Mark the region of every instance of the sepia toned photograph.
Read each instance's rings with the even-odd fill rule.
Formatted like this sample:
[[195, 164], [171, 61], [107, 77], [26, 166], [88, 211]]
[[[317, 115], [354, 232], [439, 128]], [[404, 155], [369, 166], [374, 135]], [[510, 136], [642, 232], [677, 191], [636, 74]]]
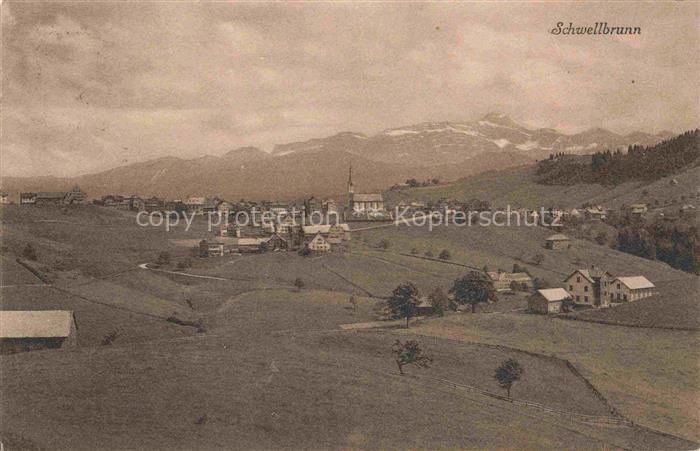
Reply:
[[700, 1], [409, 1], [87, 1], [1, 0], [0, 9], [0, 451], [45, 449], [88, 450], [415, 450], [696, 450], [700, 444]]

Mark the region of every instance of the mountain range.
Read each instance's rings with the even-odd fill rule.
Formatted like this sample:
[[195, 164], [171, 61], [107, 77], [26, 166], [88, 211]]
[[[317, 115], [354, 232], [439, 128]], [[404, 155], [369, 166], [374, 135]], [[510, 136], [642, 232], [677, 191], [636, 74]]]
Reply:
[[382, 190], [409, 178], [451, 180], [486, 171], [527, 164], [553, 153], [592, 153], [599, 150], [622, 148], [632, 144], [652, 145], [671, 136], [670, 132], [651, 134], [640, 132], [621, 135], [599, 128], [572, 135], [564, 134], [552, 129], [530, 129], [499, 113], [490, 113], [477, 120], [468, 122], [433, 122], [389, 129], [372, 136], [346, 131], [329, 137], [278, 145], [269, 153], [253, 147], [238, 148], [219, 156], [207, 156], [191, 159], [167, 157], [126, 165], [98, 173], [67, 178], [43, 177], [16, 178], [8, 176], [2, 180], [3, 188], [15, 199], [19, 191], [44, 191], [64, 189], [77, 184], [93, 198], [108, 194], [138, 194], [142, 196], [156, 195], [171, 198], [217, 195], [229, 199], [296, 199], [306, 194], [321, 196], [336, 196], [345, 193], [349, 165], [354, 167], [354, 181], [358, 191]]

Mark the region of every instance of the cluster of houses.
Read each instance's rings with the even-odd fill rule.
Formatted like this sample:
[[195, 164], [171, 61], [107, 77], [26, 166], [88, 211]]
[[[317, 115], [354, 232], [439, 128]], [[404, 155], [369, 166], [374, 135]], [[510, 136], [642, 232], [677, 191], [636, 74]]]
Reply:
[[565, 287], [544, 289], [540, 289], [528, 299], [528, 307], [530, 311], [543, 314], [558, 313], [575, 306], [597, 308], [608, 307], [614, 304], [632, 302], [652, 296], [656, 293], [654, 284], [643, 276], [620, 276], [616, 277], [607, 271], [592, 267], [588, 269], [577, 269], [562, 281]]
[[82, 204], [87, 203], [87, 194], [81, 190], [79, 186], [75, 186], [70, 191], [42, 192], [24, 192], [20, 193], [19, 201], [21, 205], [59, 205]]
[[351, 239], [351, 230], [347, 223], [338, 222], [330, 224], [305, 225], [302, 220], [290, 214], [285, 216], [281, 215], [272, 220], [250, 225], [241, 225], [234, 223], [221, 226], [220, 233], [215, 239], [203, 240], [199, 243], [199, 257], [206, 257], [222, 256], [228, 253], [256, 253], [270, 251], [308, 251], [316, 253], [323, 253], [335, 250], [342, 250]]

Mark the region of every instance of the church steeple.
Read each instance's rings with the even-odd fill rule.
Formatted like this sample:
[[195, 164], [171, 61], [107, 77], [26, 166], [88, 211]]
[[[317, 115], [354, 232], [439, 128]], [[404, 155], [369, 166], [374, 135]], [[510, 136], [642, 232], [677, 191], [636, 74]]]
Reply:
[[352, 167], [351, 163], [349, 168], [348, 189], [348, 207], [351, 211], [353, 207], [354, 188], [354, 185], [352, 179]]
[[349, 169], [348, 188], [348, 193], [350, 194], [354, 193], [354, 185], [352, 179], [352, 166], [351, 163]]

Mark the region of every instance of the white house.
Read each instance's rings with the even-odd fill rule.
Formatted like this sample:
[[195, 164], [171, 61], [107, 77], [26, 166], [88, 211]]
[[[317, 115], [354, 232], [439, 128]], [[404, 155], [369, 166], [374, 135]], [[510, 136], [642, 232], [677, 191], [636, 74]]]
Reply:
[[630, 302], [652, 296], [655, 292], [654, 291], [655, 285], [644, 276], [629, 276], [627, 277], [616, 277], [611, 283], [609, 293], [612, 302]]

